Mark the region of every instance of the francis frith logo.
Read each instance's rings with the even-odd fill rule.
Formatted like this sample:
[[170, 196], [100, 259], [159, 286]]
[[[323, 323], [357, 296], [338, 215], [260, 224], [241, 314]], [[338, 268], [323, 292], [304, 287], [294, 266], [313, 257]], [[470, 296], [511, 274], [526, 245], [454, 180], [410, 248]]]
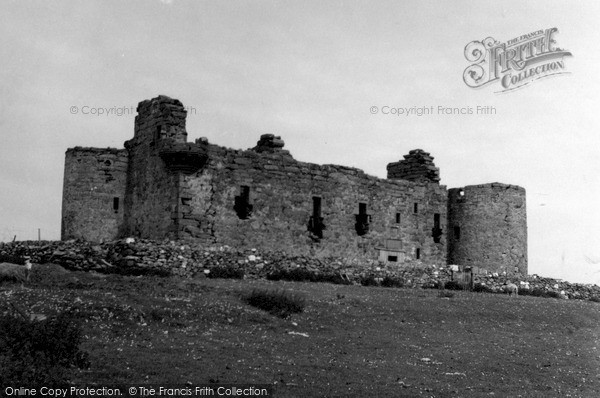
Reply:
[[473, 41], [466, 45], [464, 53], [466, 59], [473, 64], [466, 68], [463, 74], [464, 81], [469, 87], [478, 88], [498, 81], [502, 89], [497, 92], [505, 92], [522, 87], [538, 79], [565, 73], [565, 66], [564, 57], [573, 56], [570, 52], [558, 47], [554, 37], [558, 32], [558, 28], [551, 28], [522, 35], [503, 43], [489, 37], [481, 41]]

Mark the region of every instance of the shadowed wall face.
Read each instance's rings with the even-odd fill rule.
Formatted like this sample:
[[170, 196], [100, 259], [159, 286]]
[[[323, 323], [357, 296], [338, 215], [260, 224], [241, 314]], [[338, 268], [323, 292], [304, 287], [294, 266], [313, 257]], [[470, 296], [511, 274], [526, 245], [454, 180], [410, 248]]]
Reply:
[[164, 145], [186, 144], [187, 134], [185, 126], [186, 112], [180, 101], [163, 96], [152, 99], [140, 102], [137, 109], [138, 113], [135, 119], [135, 127], [134, 138], [124, 143], [129, 152], [129, 166], [127, 174], [125, 231], [127, 235], [156, 239], [177, 238], [177, 227], [178, 185], [179, 177], [177, 172], [173, 172], [161, 158], [160, 152]]
[[527, 231], [525, 189], [517, 186], [497, 183], [468, 186], [461, 188], [450, 189], [448, 195], [448, 263], [475, 266], [494, 272], [499, 272], [527, 274]]

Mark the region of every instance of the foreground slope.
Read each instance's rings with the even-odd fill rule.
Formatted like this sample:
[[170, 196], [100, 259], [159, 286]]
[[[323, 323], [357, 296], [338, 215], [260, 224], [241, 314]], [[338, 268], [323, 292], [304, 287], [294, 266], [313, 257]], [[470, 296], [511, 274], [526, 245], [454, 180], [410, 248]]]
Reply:
[[[81, 347], [90, 353], [91, 369], [73, 371], [72, 381], [78, 384], [151, 383], [159, 384], [210, 383], [274, 383], [277, 396], [293, 397], [316, 396], [400, 396], [469, 397], [494, 396], [593, 397], [600, 389], [600, 304], [592, 302], [457, 292], [451, 297], [442, 297], [437, 290], [399, 289], [251, 280], [232, 280], [132, 277], [76, 272], [45, 275], [24, 288], [19, 285], [0, 285], [0, 311], [5, 311], [13, 303], [31, 313], [54, 314], [73, 307], [84, 324], [84, 342]], [[240, 296], [256, 288], [283, 289], [304, 295], [307, 305], [303, 313], [281, 319], [245, 304]]]

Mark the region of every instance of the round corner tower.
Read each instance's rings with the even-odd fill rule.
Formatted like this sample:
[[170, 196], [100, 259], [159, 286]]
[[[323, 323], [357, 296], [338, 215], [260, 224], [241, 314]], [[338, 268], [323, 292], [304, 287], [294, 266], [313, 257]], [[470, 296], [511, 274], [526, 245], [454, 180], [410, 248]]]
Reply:
[[479, 267], [491, 272], [527, 275], [527, 239], [526, 196], [525, 189], [519, 186], [496, 183], [491, 183], [450, 189], [448, 193], [448, 263]]

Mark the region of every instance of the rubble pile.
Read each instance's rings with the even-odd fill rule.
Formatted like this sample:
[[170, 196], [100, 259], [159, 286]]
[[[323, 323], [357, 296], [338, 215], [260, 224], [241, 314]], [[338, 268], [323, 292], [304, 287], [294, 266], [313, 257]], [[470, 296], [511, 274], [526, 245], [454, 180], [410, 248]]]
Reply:
[[[396, 281], [395, 285], [414, 288], [435, 288], [457, 278], [451, 266], [427, 264], [417, 261], [402, 264], [390, 263], [384, 264], [374, 260], [359, 263], [336, 257], [290, 256], [283, 252], [260, 252], [255, 249], [237, 249], [227, 246], [203, 247], [184, 242], [168, 241], [157, 242], [148, 240], [128, 238], [121, 240], [99, 244], [91, 243], [83, 240], [0, 243], [0, 260], [7, 259], [17, 260], [29, 257], [34, 264], [54, 263], [72, 271], [90, 271], [136, 275], [176, 276], [190, 278], [214, 275], [238, 275], [247, 278], [285, 279], [355, 284], [366, 284], [367, 279], [375, 285], [385, 285], [385, 279]], [[529, 291], [550, 292], [556, 297], [600, 301], [600, 286], [574, 283], [533, 275], [520, 277], [482, 272], [473, 276], [474, 284], [491, 292], [503, 292], [505, 283], [511, 282], [517, 284], [521, 292]]]

